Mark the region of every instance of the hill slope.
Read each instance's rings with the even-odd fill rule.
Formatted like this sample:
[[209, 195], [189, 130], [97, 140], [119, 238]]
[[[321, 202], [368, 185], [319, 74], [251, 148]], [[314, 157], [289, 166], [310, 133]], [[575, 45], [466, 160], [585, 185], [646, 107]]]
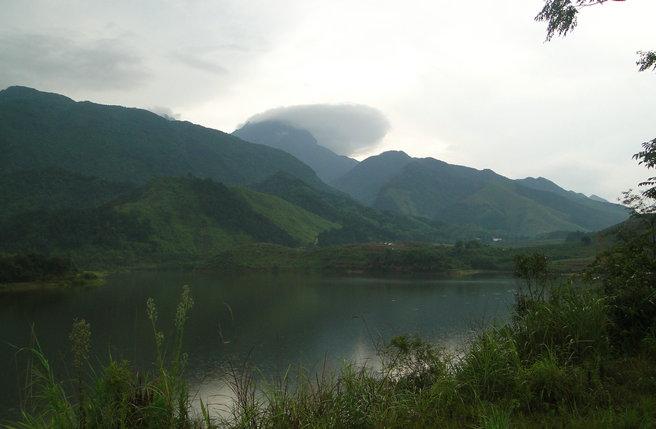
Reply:
[[74, 208], [89, 208], [96, 207], [113, 200], [134, 190], [135, 186], [130, 184], [111, 182], [101, 179], [68, 172], [57, 169], [47, 170], [27, 170], [0, 174], [0, 219], [30, 211], [67, 209]]
[[275, 121], [262, 121], [264, 122], [248, 123], [232, 134], [248, 142], [270, 146], [288, 152], [312, 168], [324, 182], [329, 183], [335, 179], [342, 176], [356, 165], [357, 161], [348, 157], [339, 155], [318, 144], [316, 139], [308, 131]]
[[401, 152], [386, 152], [363, 161], [344, 176], [333, 183], [336, 187], [364, 203], [373, 207], [397, 213], [413, 215], [447, 223], [473, 225], [506, 236], [530, 236], [562, 230], [567, 231], [588, 231], [601, 229], [625, 220], [628, 215], [623, 206], [597, 201], [577, 193], [565, 190], [545, 179], [526, 179], [515, 181], [497, 174], [490, 170], [478, 170], [468, 167], [453, 165], [432, 158], [414, 159]]
[[361, 202], [369, 205], [373, 204], [381, 189], [387, 182], [402, 172], [406, 165], [414, 160], [404, 152], [400, 151], [388, 151], [376, 156], [370, 157], [361, 162], [357, 167], [352, 169], [347, 173], [333, 182], [335, 187], [349, 194], [357, 200]]
[[278, 174], [255, 186], [257, 190], [278, 196], [323, 218], [340, 225], [340, 228], [327, 230], [319, 235], [319, 243], [324, 245], [392, 241], [451, 242], [460, 239], [470, 239], [476, 237], [491, 237], [490, 233], [478, 228], [453, 226], [397, 213], [386, 212], [360, 204], [344, 194], [332, 191], [318, 190], [295, 178], [282, 174]]
[[56, 168], [118, 182], [144, 183], [152, 177], [193, 175], [199, 177], [205, 177], [229, 184], [245, 184], [260, 181], [281, 170], [312, 184], [320, 182], [311, 168], [285, 152], [269, 147], [245, 142], [234, 136], [186, 122], [168, 120], [145, 110], [74, 101], [66, 97], [23, 87], [10, 87], [0, 92], [0, 170], [5, 173], [28, 170]]
[[338, 226], [333, 223], [277, 197], [241, 188], [230, 188], [207, 179], [185, 178], [159, 178], [108, 203], [93, 207], [27, 211], [0, 221], [0, 251], [29, 251], [73, 255], [77, 261], [154, 261], [177, 258], [181, 261], [203, 257], [240, 245], [261, 242], [292, 246], [314, 243], [320, 233]]

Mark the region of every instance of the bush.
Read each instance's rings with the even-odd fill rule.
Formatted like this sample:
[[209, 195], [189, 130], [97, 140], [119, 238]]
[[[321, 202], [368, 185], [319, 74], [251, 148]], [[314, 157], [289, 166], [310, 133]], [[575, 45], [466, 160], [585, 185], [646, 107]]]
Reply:
[[381, 357], [383, 361], [383, 371], [386, 375], [396, 378], [399, 387], [415, 391], [428, 388], [447, 373], [447, 362], [439, 349], [417, 337], [397, 336], [391, 340], [388, 346], [384, 349]]
[[533, 362], [545, 356], [552, 355], [556, 357], [560, 363], [578, 363], [604, 355], [609, 351], [609, 343], [607, 335], [608, 319], [605, 299], [594, 290], [568, 283], [551, 289], [546, 299], [542, 300], [523, 299], [520, 310], [516, 313], [512, 328], [522, 359], [529, 362]]
[[565, 400], [570, 389], [570, 379], [566, 368], [560, 364], [555, 356], [547, 354], [536, 361], [525, 370], [522, 376], [527, 391], [526, 402], [529, 406], [529, 409], [543, 409], [558, 405]]
[[656, 326], [656, 256], [651, 248], [651, 244], [643, 236], [618, 245], [598, 257], [591, 272], [593, 277], [602, 281], [609, 308], [608, 312], [611, 322], [611, 336], [614, 344], [621, 350], [628, 351], [635, 349], [646, 335]]
[[480, 335], [477, 339], [473, 341], [463, 358], [461, 364], [457, 370], [457, 378], [464, 388], [464, 392], [470, 400], [495, 401], [511, 397], [516, 393], [518, 385], [517, 376], [521, 367], [521, 364], [515, 340], [508, 329], [492, 329]]

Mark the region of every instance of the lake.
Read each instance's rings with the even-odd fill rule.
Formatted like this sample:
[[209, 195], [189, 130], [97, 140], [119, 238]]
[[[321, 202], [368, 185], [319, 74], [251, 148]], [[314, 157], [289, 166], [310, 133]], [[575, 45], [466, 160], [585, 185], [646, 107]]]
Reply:
[[352, 278], [280, 274], [234, 275], [158, 272], [112, 274], [104, 286], [96, 288], [33, 292], [0, 295], [0, 420], [16, 415], [20, 402], [19, 391], [24, 382], [20, 377], [26, 366], [26, 353], [16, 353], [14, 346], [29, 346], [32, 325], [40, 343], [60, 377], [68, 374], [68, 336], [73, 318], [84, 318], [91, 323], [94, 361], [105, 358], [110, 351], [115, 358], [125, 358], [145, 369], [153, 360], [153, 334], [145, 313], [146, 299], [155, 298], [163, 331], [169, 332], [182, 285], [190, 285], [195, 302], [185, 335], [185, 349], [189, 354], [188, 378], [193, 391], [212, 404], [225, 403], [227, 390], [222, 379], [227, 362], [242, 362], [247, 359], [264, 379], [282, 374], [290, 366], [301, 365], [310, 371], [320, 371], [324, 363], [333, 369], [346, 360], [377, 365], [375, 346], [397, 335], [415, 334], [455, 351], [476, 331], [492, 323], [507, 321], [516, 288], [515, 280], [506, 278], [431, 279], [427, 278]]

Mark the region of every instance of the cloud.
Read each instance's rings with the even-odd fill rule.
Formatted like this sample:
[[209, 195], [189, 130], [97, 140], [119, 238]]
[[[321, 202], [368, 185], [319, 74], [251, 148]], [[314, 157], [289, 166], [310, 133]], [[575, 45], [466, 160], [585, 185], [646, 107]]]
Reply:
[[93, 90], [131, 89], [140, 85], [149, 77], [149, 73], [143, 64], [141, 58], [129, 47], [119, 39], [106, 38], [81, 42], [73, 38], [35, 33], [0, 33], [0, 64], [4, 64], [0, 72], [0, 82], [5, 86], [15, 84], [33, 84], [40, 87], [49, 86], [72, 86]]
[[148, 110], [168, 120], [179, 120], [181, 116], [180, 114], [175, 112], [171, 109], [167, 107], [161, 106], [154, 106]]
[[170, 54], [170, 58], [180, 62], [189, 67], [211, 74], [223, 74], [227, 73], [227, 69], [219, 64], [212, 58], [214, 53], [211, 51], [194, 51], [186, 50], [184, 51], [175, 51]]
[[311, 104], [275, 108], [255, 115], [247, 121], [252, 122], [260, 122], [270, 120], [280, 121], [310, 131], [320, 144], [341, 155], [354, 155], [375, 147], [387, 133], [390, 128], [390, 123], [383, 113], [372, 107], [359, 104]]

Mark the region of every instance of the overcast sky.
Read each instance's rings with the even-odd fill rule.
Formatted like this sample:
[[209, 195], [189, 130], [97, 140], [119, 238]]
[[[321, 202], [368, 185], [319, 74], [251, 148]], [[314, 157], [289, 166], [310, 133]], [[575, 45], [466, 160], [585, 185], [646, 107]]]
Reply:
[[[0, 0], [0, 87], [19, 84], [65, 94], [75, 99], [141, 107], [229, 132], [255, 114], [282, 107], [313, 105], [314, 112], [358, 106], [381, 115], [368, 115], [382, 127], [375, 140], [334, 146], [359, 158], [385, 150], [400, 149], [414, 156], [427, 156], [479, 168], [490, 168], [509, 177], [546, 176], [567, 188], [612, 199], [648, 174], [631, 159], [642, 141], [656, 137], [656, 73], [637, 73], [635, 51], [656, 48], [656, 0], [632, 0], [587, 8], [581, 15], [579, 27], [569, 37], [544, 43], [545, 25], [532, 21], [543, 0], [370, 0], [300, 0], [76, 1]], [[342, 112], [325, 118], [339, 118]]]

